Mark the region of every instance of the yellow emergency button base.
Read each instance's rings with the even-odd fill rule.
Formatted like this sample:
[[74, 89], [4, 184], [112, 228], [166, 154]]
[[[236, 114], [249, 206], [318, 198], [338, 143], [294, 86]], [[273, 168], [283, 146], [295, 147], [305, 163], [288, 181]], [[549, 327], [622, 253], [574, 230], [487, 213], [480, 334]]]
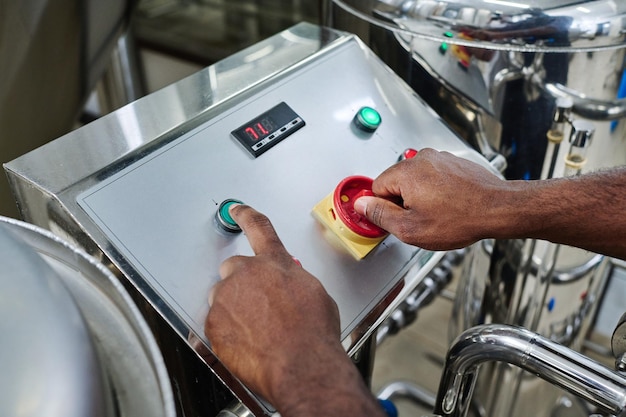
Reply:
[[325, 228], [328, 232], [327, 239], [337, 242], [344, 248], [357, 260], [361, 260], [385, 239], [386, 235], [381, 237], [371, 238], [362, 236], [349, 229], [341, 220], [335, 210], [333, 203], [333, 193], [331, 193], [312, 208], [312, 214]]

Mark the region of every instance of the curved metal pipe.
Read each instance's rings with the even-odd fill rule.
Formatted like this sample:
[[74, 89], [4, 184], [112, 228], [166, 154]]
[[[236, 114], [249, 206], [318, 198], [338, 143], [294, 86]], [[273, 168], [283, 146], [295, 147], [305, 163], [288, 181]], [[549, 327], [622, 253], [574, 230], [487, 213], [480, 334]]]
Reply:
[[431, 393], [419, 386], [409, 381], [394, 381], [382, 387], [376, 398], [383, 400], [390, 400], [398, 397], [407, 398], [415, 403], [428, 409], [434, 409], [436, 398], [435, 394]]
[[591, 98], [577, 91], [557, 83], [550, 83], [545, 85], [545, 90], [555, 98], [563, 97], [570, 98], [573, 102], [573, 111], [577, 114], [588, 119], [602, 121], [617, 120], [626, 116], [626, 99], [607, 100], [608, 101]]
[[[436, 399], [436, 395], [428, 390], [409, 381], [393, 381], [381, 388], [377, 394], [377, 398], [383, 400], [392, 400], [398, 398], [402, 398], [407, 399], [418, 405], [430, 410], [435, 409]], [[478, 417], [486, 417], [486, 411], [481, 405], [475, 402], [471, 402], [471, 411], [473, 416]]]
[[530, 331], [523, 328], [499, 324], [479, 326], [469, 329], [458, 337], [448, 352], [438, 393], [434, 413], [443, 416], [453, 416], [464, 417], [467, 413], [477, 375], [478, 366], [484, 362], [493, 361], [505, 362], [519, 367], [589, 402], [604, 411], [614, 415], [619, 415], [624, 412], [626, 405], [626, 378], [581, 354]]

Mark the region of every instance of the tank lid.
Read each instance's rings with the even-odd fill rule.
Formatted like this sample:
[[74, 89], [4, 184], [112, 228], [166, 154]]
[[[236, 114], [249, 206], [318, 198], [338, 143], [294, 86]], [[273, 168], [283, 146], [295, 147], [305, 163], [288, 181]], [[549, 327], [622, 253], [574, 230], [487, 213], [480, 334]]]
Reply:
[[626, 2], [619, 0], [593, 0], [589, 1], [571, 0], [375, 0], [371, 1], [353, 0], [334, 0], [335, 4], [352, 14], [373, 24], [410, 35], [449, 43], [491, 49], [526, 51], [576, 52], [624, 47], [626, 43]]
[[0, 332], [2, 339], [0, 346], [0, 368], [3, 374], [0, 378], [0, 415], [13, 416], [43, 416], [59, 417], [100, 416], [104, 415], [106, 393], [103, 389], [100, 365], [86, 325], [72, 297], [53, 270], [27, 246], [16, 238], [7, 227], [0, 223]]
[[116, 276], [102, 263], [58, 236], [35, 225], [0, 216], [0, 333], [2, 340], [0, 347], [0, 416], [95, 417], [126, 415], [131, 416], [176, 417], [176, 409], [168, 373], [156, 341], [142, 315]]

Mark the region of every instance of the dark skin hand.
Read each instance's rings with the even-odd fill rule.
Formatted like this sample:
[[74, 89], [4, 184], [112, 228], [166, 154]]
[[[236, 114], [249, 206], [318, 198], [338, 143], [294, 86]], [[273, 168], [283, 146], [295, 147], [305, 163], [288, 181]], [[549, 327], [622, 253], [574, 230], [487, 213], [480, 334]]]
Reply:
[[464, 247], [484, 237], [484, 225], [487, 220], [485, 207], [493, 207], [496, 203], [491, 196], [506, 189], [506, 183], [482, 167], [447, 153], [426, 149], [421, 151], [413, 158], [394, 165], [381, 174], [373, 183], [373, 192], [380, 198], [368, 197], [358, 199], [354, 208], [359, 212], [406, 243], [432, 250], [454, 249]]
[[296, 263], [284, 247], [267, 217], [246, 205], [236, 205], [230, 208], [231, 215], [244, 231], [255, 254], [251, 257], [235, 256], [226, 260], [220, 267], [221, 280], [213, 288], [209, 300], [211, 307], [205, 323], [205, 331], [214, 351], [223, 363], [251, 389], [269, 401], [283, 417], [332, 416], [385, 416], [340, 343], [340, 324], [337, 306], [317, 279]]
[[463, 247], [485, 238], [509, 239], [514, 238], [535, 238], [578, 247], [626, 260], [626, 168], [620, 168], [569, 178], [560, 178], [538, 181], [504, 181], [481, 166], [446, 152], [424, 149], [412, 159], [403, 161], [387, 169], [373, 182], [373, 191], [377, 197], [361, 197], [355, 203], [355, 210], [406, 243], [432, 250], [449, 250]]
[[[225, 365], [249, 387], [272, 403], [283, 417], [334, 416], [362, 416], [383, 417], [384, 413], [368, 390], [340, 343], [340, 325], [337, 307], [318, 280], [298, 265], [284, 247], [268, 219], [250, 207], [241, 205], [231, 207], [231, 215], [247, 235], [255, 255], [251, 257], [236, 256], [224, 261], [219, 272], [223, 279], [214, 287], [210, 297], [211, 308], [205, 324], [205, 332], [215, 352]], [[626, 260], [626, 169], [620, 168], [577, 177], [538, 181], [504, 181], [478, 165], [445, 152], [425, 148], [415, 158], [393, 165], [373, 182], [374, 197], [361, 197], [354, 205], [358, 212], [407, 243], [433, 250], [445, 250], [463, 247], [483, 238], [536, 238], [580, 247]]]

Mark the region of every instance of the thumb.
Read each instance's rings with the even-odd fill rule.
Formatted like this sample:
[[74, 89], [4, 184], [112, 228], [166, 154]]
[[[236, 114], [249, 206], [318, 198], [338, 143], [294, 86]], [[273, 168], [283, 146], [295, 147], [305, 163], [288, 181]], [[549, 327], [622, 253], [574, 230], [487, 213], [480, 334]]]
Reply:
[[371, 196], [365, 196], [357, 199], [354, 203], [354, 208], [357, 213], [365, 217], [372, 223], [393, 234], [397, 221], [404, 213], [404, 209], [391, 201], [377, 197]]

